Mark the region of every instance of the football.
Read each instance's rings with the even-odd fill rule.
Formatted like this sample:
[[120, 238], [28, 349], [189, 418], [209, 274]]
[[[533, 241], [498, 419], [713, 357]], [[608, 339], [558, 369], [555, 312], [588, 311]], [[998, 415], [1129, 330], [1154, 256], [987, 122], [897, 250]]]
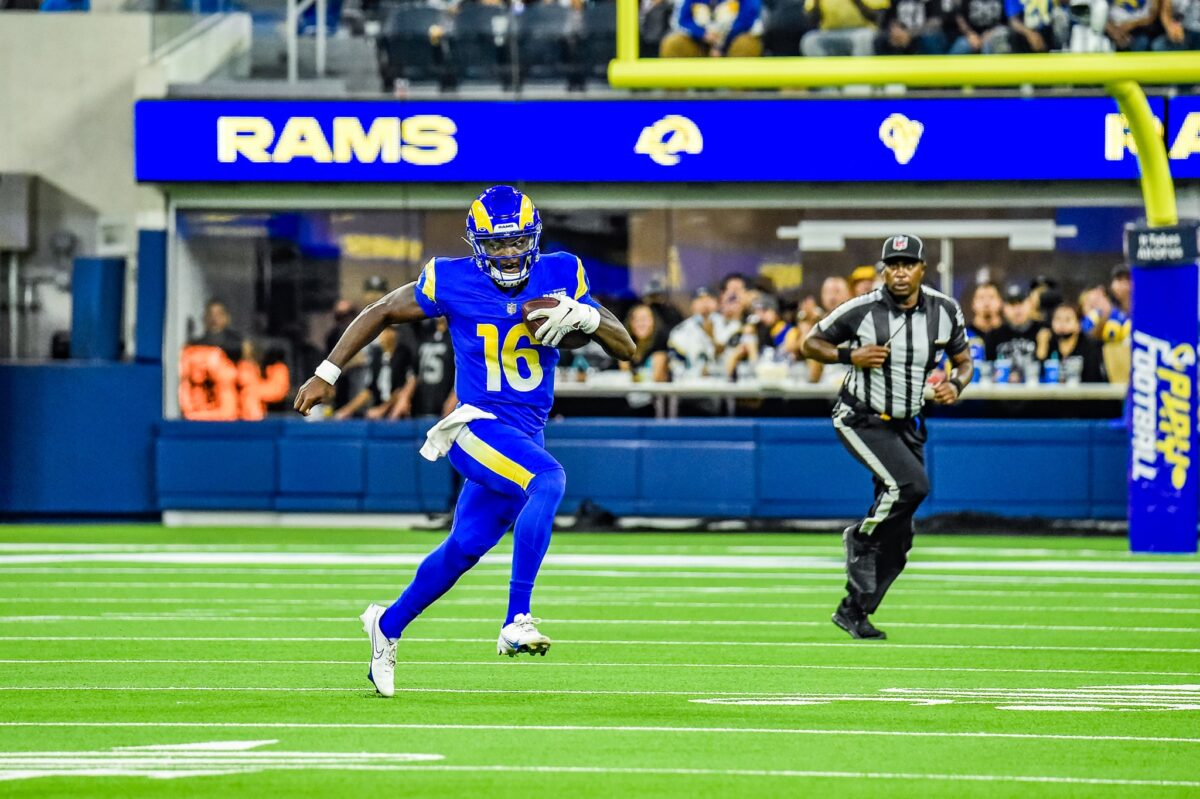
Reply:
[[[529, 315], [536, 310], [554, 308], [559, 304], [559, 300], [552, 296], [548, 296], [527, 300], [522, 307], [522, 317], [528, 329], [534, 334], [545, 323], [545, 319], [530, 319]], [[591, 340], [590, 336], [580, 331], [572, 331], [563, 337], [558, 345], [558, 349], [574, 349], [584, 346]]]

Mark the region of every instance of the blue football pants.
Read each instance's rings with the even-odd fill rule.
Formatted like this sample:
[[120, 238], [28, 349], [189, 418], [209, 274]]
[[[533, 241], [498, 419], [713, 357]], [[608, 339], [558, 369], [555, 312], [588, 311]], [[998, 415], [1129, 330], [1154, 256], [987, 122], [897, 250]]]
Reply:
[[497, 420], [477, 420], [466, 425], [448, 454], [451, 465], [464, 477], [449, 536], [421, 562], [411, 583], [380, 619], [380, 629], [389, 638], [398, 638], [410, 622], [447, 591], [497, 543], [511, 526], [514, 531], [514, 548], [506, 625], [518, 614], [528, 614], [536, 576], [549, 545], [555, 515], [565, 493], [565, 471], [545, 449], [542, 434], [530, 435]]

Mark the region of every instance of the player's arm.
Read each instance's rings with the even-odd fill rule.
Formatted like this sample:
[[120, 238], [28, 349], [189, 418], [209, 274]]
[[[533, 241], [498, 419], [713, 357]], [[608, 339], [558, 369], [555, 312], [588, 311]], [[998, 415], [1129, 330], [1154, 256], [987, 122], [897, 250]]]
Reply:
[[[401, 287], [363, 309], [347, 328], [325, 361], [336, 371], [330, 372], [324, 363], [318, 370], [319, 375], [323, 369], [334, 381], [346, 363], [391, 325], [414, 322], [426, 318], [426, 313], [415, 299], [415, 282]], [[327, 400], [332, 394], [332, 382], [320, 376], [313, 376], [307, 380], [297, 393], [293, 407], [303, 415], [307, 416], [312, 407]]]
[[627, 361], [632, 358], [636, 350], [636, 346], [627, 330], [614, 315], [603, 306], [599, 306], [600, 324], [592, 336], [610, 356], [619, 361]]

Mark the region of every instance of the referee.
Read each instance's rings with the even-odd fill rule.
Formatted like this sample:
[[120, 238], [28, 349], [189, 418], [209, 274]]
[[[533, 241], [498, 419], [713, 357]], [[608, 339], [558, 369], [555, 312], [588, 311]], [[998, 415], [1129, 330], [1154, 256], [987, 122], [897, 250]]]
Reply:
[[961, 308], [952, 298], [922, 285], [925, 269], [923, 241], [912, 235], [893, 235], [883, 244], [881, 269], [885, 285], [841, 305], [816, 325], [803, 343], [804, 356], [821, 362], [852, 365], [833, 411], [833, 425], [844, 446], [874, 476], [875, 498], [867, 517], [844, 532], [848, 591], [831, 620], [855, 639], [884, 639], [886, 634], [872, 625], [867, 617], [876, 611], [886, 591], [903, 570], [913, 538], [913, 515], [930, 490], [924, 463], [925, 426], [920, 416], [927, 379], [945, 352], [954, 368], [953, 376], [933, 389], [933, 400], [940, 404], [955, 404], [974, 373]]

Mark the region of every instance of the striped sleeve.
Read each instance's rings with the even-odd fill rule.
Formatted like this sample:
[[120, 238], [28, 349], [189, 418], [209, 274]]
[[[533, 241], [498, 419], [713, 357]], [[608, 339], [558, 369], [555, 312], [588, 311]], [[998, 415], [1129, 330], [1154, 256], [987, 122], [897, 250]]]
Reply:
[[431, 258], [426, 264], [416, 282], [415, 296], [418, 303], [427, 315], [432, 318], [446, 315], [444, 308], [440, 302], [437, 290], [437, 258]]

